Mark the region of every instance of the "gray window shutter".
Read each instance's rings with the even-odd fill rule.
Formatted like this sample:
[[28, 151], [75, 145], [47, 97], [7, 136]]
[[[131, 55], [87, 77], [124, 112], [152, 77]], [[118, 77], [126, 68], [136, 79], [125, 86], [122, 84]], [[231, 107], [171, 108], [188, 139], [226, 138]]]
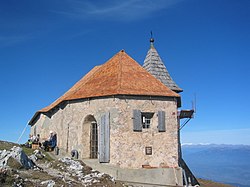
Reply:
[[165, 111], [158, 111], [158, 131], [161, 132], [165, 132], [166, 131], [165, 118]]
[[133, 130], [136, 131], [142, 131], [142, 126], [141, 115], [141, 111], [139, 110], [133, 110]]
[[109, 111], [102, 116], [101, 117], [100, 131], [99, 142], [99, 162], [102, 163], [108, 163], [110, 160], [110, 116]]

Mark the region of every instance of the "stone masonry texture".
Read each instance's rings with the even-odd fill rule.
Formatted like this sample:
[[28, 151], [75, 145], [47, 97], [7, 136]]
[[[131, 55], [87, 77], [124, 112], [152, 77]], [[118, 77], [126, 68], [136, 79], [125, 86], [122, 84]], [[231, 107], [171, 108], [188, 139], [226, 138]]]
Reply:
[[[148, 165], [152, 167], [162, 168], [167, 167], [178, 167], [178, 133], [177, 110], [177, 103], [175, 99], [170, 97], [154, 98], [139, 96], [119, 96], [115, 97], [106, 97], [87, 100], [78, 100], [65, 102], [52, 111], [52, 114], [41, 113], [37, 121], [31, 128], [31, 133], [40, 134], [41, 139], [47, 138], [50, 130], [51, 130], [57, 133], [58, 148], [69, 153], [74, 149], [78, 150], [80, 158], [90, 158], [90, 126], [93, 119], [97, 122], [99, 128], [101, 116], [107, 112], [110, 112], [110, 161], [108, 165], [117, 166], [121, 168], [142, 168], [142, 165]], [[149, 129], [142, 129], [142, 132], [133, 132], [133, 110], [139, 110], [142, 112], [150, 112], [154, 113], [153, 117], [151, 121], [151, 125]], [[157, 115], [158, 111], [165, 111], [165, 116], [166, 132], [158, 132], [158, 117]], [[145, 147], [152, 147], [152, 155], [145, 155]]]

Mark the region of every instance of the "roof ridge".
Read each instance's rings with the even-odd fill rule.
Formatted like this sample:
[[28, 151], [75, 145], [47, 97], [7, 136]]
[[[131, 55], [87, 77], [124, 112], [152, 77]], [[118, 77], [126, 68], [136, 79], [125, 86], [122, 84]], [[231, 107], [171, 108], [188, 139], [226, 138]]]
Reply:
[[118, 94], [121, 89], [122, 72], [122, 62], [123, 54], [126, 52], [123, 50], [122, 49], [119, 53], [119, 61], [118, 66], [119, 70], [117, 74], [118, 83], [117, 92], [118, 92]]

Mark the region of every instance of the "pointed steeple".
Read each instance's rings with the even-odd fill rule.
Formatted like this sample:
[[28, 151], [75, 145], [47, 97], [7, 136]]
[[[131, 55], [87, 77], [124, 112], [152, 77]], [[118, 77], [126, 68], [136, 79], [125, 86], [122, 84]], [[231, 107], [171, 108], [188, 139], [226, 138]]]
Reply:
[[143, 68], [144, 68], [155, 77], [159, 80], [165, 85], [173, 91], [174, 91], [177, 93], [184, 91], [173, 81], [173, 80], [168, 72], [166, 67], [160, 57], [154, 46], [154, 40], [152, 36], [152, 32], [151, 31], [150, 48], [147, 53], [146, 57], [144, 61]]

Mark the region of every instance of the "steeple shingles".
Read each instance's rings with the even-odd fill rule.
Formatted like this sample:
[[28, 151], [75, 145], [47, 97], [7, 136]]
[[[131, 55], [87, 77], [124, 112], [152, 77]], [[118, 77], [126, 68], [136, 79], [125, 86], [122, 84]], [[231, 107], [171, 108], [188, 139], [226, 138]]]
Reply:
[[152, 37], [150, 40], [150, 48], [147, 53], [146, 57], [144, 61], [143, 67], [156, 78], [173, 91], [174, 91], [177, 93], [184, 91], [173, 81], [173, 80], [168, 72], [166, 67], [160, 57], [157, 51], [154, 46], [154, 40]]

